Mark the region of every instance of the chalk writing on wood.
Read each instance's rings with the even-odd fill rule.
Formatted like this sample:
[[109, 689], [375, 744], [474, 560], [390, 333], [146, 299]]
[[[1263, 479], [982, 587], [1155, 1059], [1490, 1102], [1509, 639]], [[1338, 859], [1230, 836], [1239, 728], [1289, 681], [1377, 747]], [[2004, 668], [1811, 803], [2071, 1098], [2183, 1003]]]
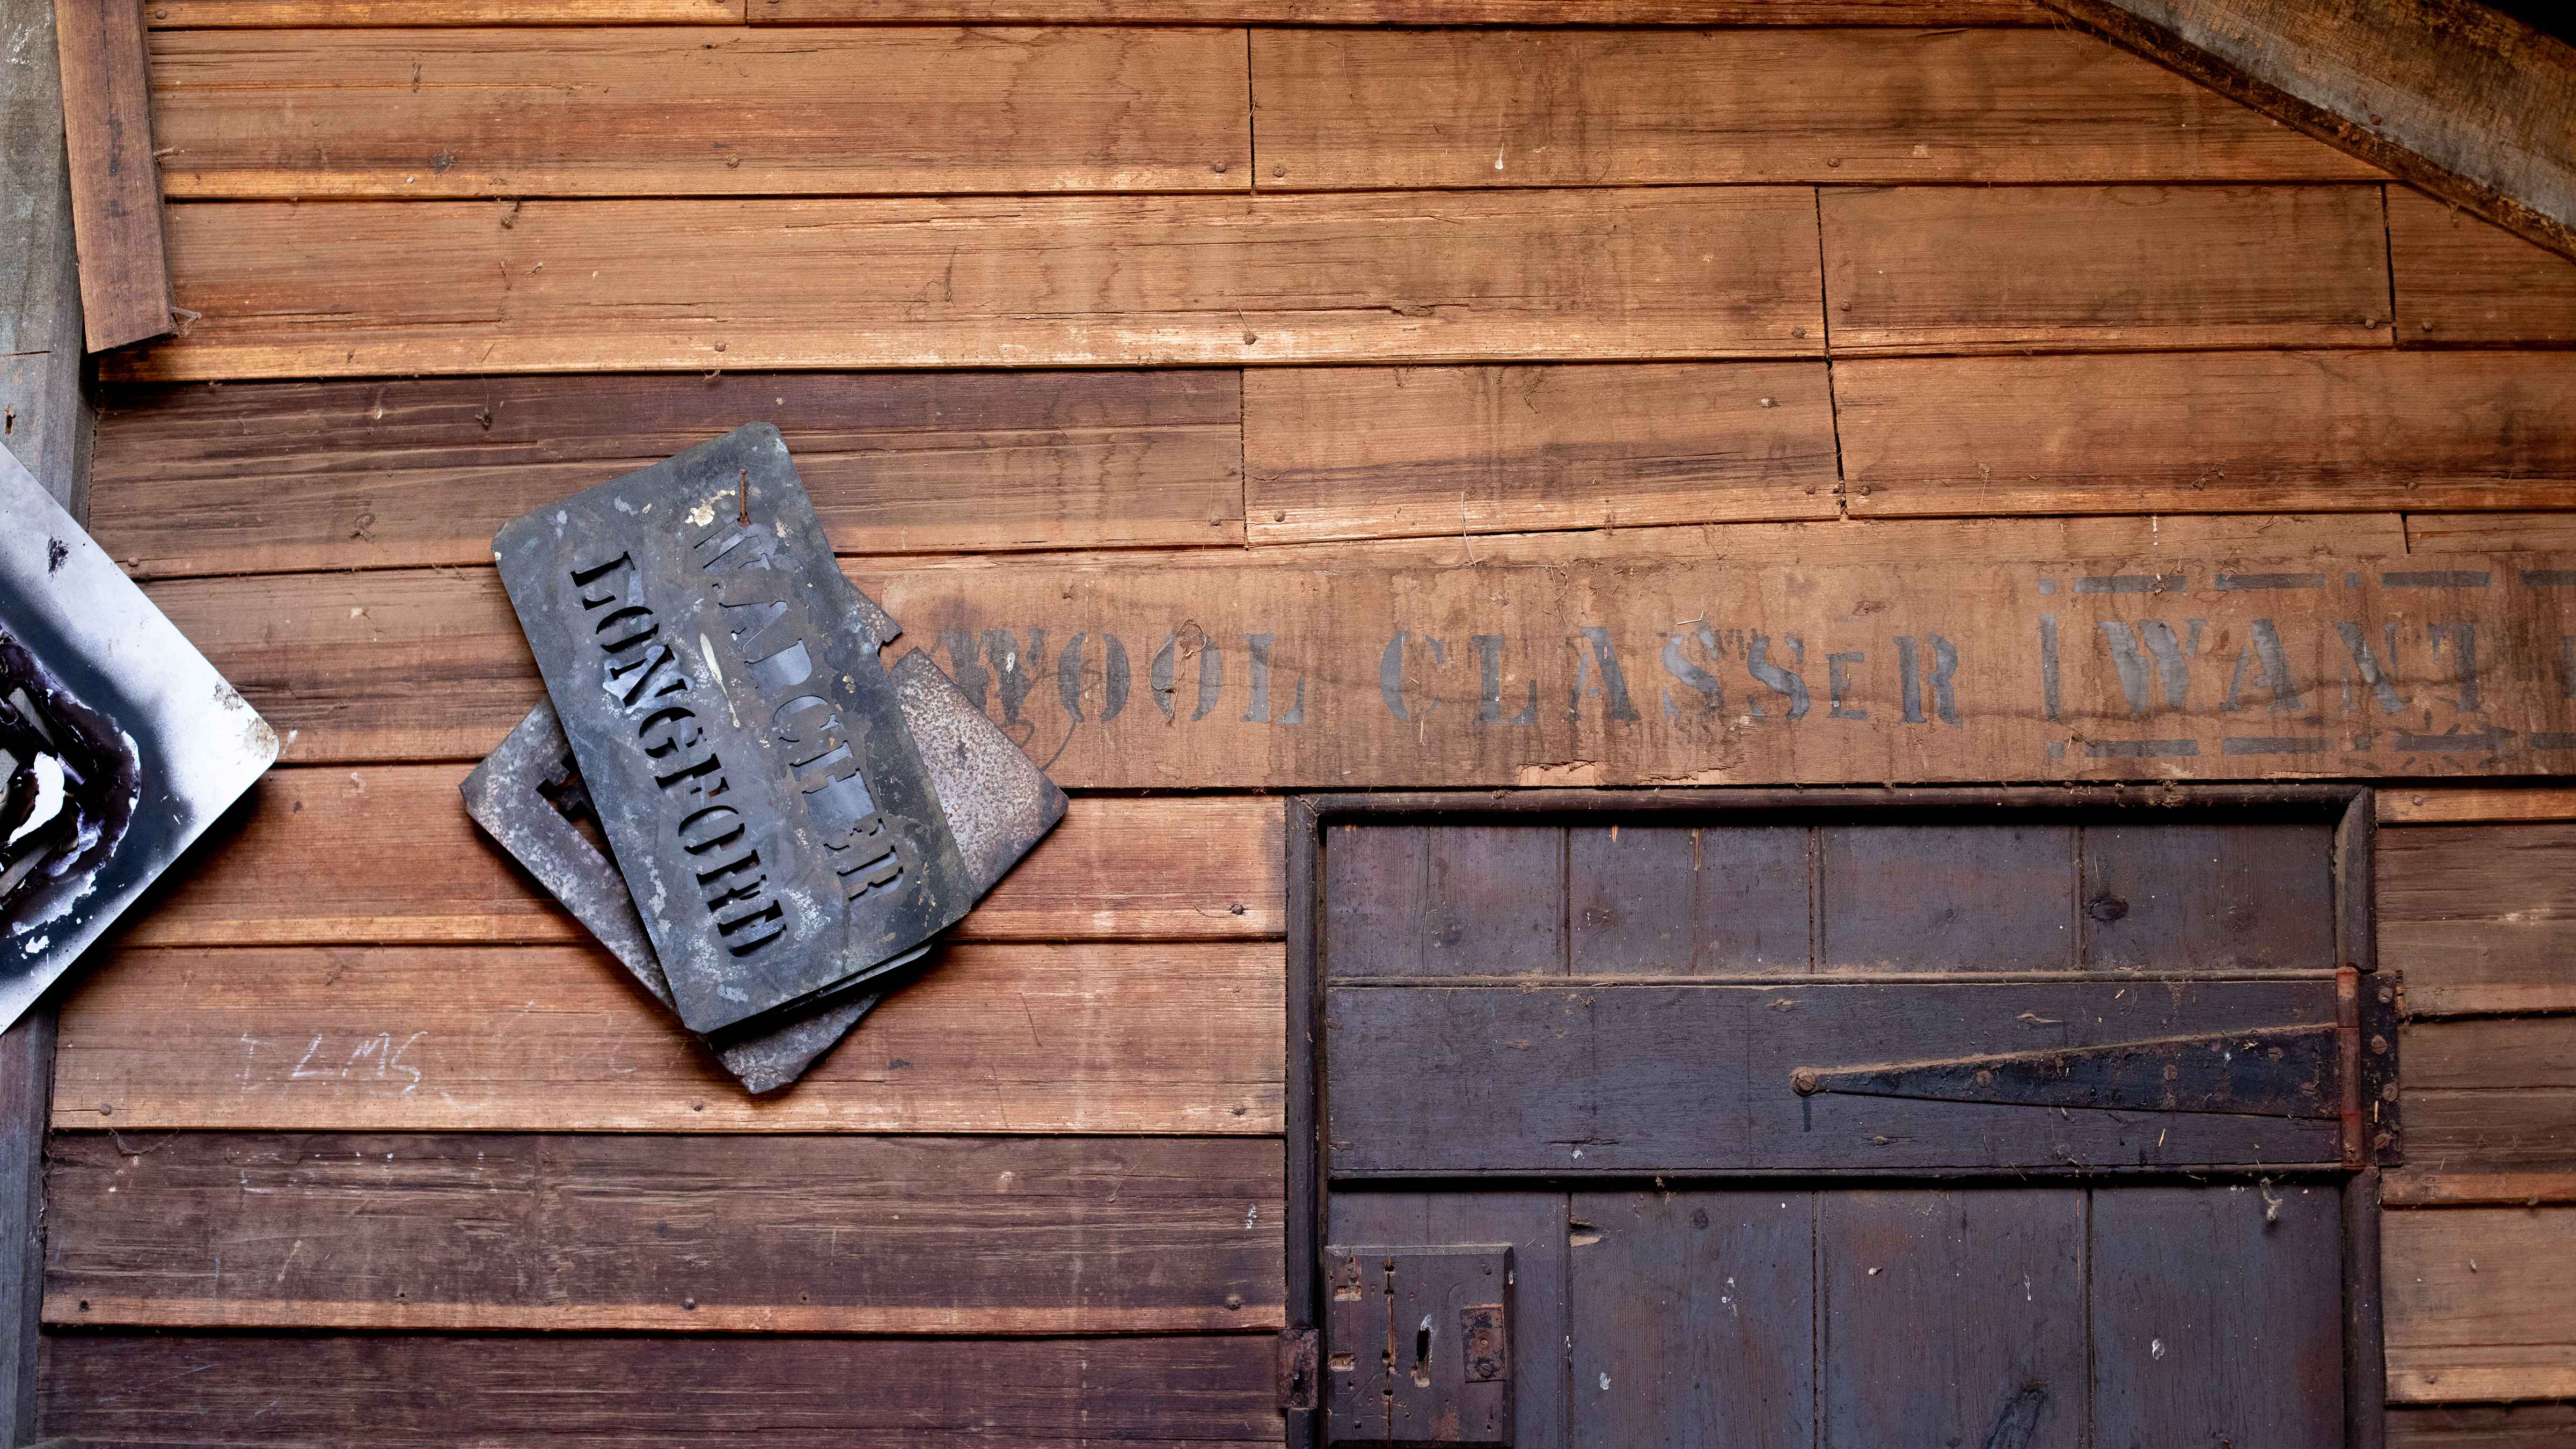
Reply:
[[2441, 568], [2216, 562], [1741, 567], [1660, 560], [1425, 569], [1350, 563], [917, 569], [866, 578], [987, 712], [1060, 778], [1087, 786], [1632, 784], [2547, 773], [2576, 771], [2576, 566], [2525, 555], [2443, 558]]

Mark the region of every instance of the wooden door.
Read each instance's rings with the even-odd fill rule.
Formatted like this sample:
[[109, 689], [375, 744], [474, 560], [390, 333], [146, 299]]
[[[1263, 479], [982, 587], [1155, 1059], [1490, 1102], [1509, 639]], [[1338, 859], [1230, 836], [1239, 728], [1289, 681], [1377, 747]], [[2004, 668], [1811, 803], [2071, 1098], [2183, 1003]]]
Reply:
[[2179, 795], [2125, 808], [2002, 792], [1874, 798], [1540, 797], [1513, 814], [1436, 797], [1320, 799], [1300, 810], [1292, 1058], [1298, 1107], [1291, 1318], [1318, 1331], [1310, 1413], [1292, 1413], [1293, 1437], [1309, 1443], [1982, 1449], [2317, 1448], [2378, 1442], [2374, 1164], [2395, 1154], [2394, 982], [2371, 969], [2367, 922], [2368, 805], [2346, 791]]

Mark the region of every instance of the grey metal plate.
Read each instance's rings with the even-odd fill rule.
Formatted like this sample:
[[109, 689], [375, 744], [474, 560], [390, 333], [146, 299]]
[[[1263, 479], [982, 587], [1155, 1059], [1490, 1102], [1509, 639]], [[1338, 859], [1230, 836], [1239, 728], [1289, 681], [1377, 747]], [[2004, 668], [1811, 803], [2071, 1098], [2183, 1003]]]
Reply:
[[[30, 714], [54, 716], [52, 724], [19, 725], [40, 737], [74, 719], [94, 720], [98, 750], [88, 751], [118, 782], [51, 779], [44, 786], [70, 802], [86, 792], [102, 804], [93, 847], [57, 854], [30, 869], [22, 857], [20, 887], [0, 925], [0, 1028], [14, 1022], [70, 964], [274, 762], [280, 746], [271, 729], [11, 455], [0, 449], [0, 635], [11, 641], [20, 671], [42, 677], [0, 688], [0, 707], [16, 721]], [[19, 765], [0, 772], [0, 797]], [[8, 703], [21, 688], [28, 692], [24, 704]]]
[[957, 919], [975, 898], [969, 875], [879, 653], [887, 620], [843, 578], [776, 429], [756, 424], [513, 521], [495, 538], [496, 561], [683, 1022], [705, 1034], [746, 1026], [766, 1013], [848, 990]]

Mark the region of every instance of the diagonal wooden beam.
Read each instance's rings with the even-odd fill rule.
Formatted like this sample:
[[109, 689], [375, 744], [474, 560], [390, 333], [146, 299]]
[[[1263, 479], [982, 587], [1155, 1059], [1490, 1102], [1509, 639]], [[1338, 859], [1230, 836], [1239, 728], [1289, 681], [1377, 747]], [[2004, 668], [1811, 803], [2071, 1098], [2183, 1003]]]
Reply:
[[2426, 191], [2565, 255], [2576, 256], [2576, 48], [2475, 0], [2044, 0], [2048, 5], [2121, 44], [2387, 170]]

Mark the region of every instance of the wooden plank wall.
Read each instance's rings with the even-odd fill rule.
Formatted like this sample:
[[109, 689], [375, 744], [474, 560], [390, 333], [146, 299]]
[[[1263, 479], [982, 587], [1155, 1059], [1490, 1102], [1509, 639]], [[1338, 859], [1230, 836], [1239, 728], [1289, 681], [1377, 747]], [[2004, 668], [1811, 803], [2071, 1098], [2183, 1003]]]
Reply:
[[[744, 1099], [472, 832], [454, 786], [539, 692], [487, 566], [491, 530], [516, 512], [753, 418], [783, 426], [854, 577], [972, 566], [1002, 586], [1056, 569], [1367, 557], [1431, 566], [1713, 556], [1869, 560], [2285, 556], [2362, 559], [2576, 547], [2576, 268], [2012, 0], [1636, 0], [1587, 12], [1642, 28], [1571, 27], [1539, 0], [146, 0], [180, 335], [112, 358], [91, 515], [99, 535], [289, 736], [284, 760], [235, 827], [64, 1005], [54, 1102], [45, 1429], [109, 1442], [203, 1443], [257, 1417], [262, 1443], [537, 1443], [631, 1433], [746, 1446], [786, 1428], [854, 1443], [1276, 1442], [1265, 1335], [1282, 1321], [1283, 915], [1279, 803], [1254, 793], [1089, 793], [925, 979], [779, 1099]], [[2576, 794], [2499, 779], [2383, 791], [2382, 958], [2407, 973], [2409, 1164], [2388, 1183], [2389, 1366], [2403, 1444], [2555, 1443], [2576, 1394]]]

